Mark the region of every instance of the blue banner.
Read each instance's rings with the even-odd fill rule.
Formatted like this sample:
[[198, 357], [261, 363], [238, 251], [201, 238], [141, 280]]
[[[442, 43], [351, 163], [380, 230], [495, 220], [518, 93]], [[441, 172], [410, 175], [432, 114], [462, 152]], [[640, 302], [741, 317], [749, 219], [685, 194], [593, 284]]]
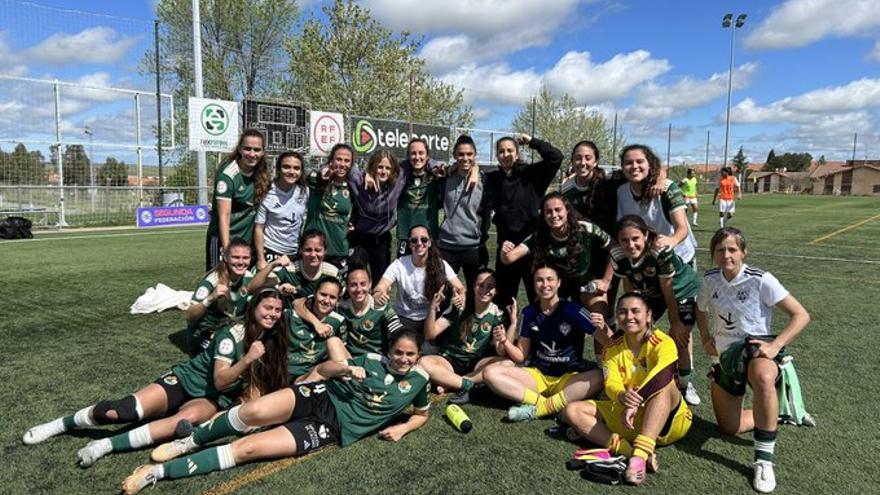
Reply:
[[184, 205], [182, 206], [154, 207], [143, 207], [137, 209], [137, 228], [144, 228], [200, 224], [208, 224], [210, 216], [208, 207], [204, 205]]

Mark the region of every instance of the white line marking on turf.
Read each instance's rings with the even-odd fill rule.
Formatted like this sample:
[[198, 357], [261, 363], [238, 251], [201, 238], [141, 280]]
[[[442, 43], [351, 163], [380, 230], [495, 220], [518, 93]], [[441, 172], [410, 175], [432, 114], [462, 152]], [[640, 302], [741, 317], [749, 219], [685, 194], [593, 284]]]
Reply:
[[198, 230], [159, 231], [106, 234], [84, 235], [61, 235], [50, 237], [41, 238], [8, 240], [0, 242], [0, 246], [8, 244], [28, 242], [40, 242], [60, 240], [92, 239], [97, 238], [126, 237], [154, 235], [188, 234], [193, 233], [199, 233], [204, 234], [204, 229]]
[[[749, 254], [753, 255], [783, 258], [792, 258], [808, 260], [844, 262], [862, 264], [880, 265], [880, 260], [865, 260], [830, 257], [811, 256], [801, 255], [781, 254], [750, 251]], [[708, 248], [698, 248], [696, 250], [708, 252]]]

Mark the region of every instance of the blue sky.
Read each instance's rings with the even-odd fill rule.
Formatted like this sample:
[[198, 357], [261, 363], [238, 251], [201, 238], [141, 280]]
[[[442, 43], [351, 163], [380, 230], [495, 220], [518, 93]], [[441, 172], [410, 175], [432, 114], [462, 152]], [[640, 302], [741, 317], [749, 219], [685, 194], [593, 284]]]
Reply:
[[[741, 145], [752, 162], [762, 162], [771, 147], [778, 151], [805, 151], [832, 159], [850, 158], [853, 133], [859, 133], [858, 158], [880, 156], [880, 2], [871, 0], [708, 1], [702, 0], [443, 0], [363, 0], [376, 18], [394, 30], [406, 29], [425, 37], [422, 55], [433, 75], [462, 89], [474, 108], [479, 128], [506, 129], [516, 109], [544, 84], [557, 94], [568, 93], [581, 104], [611, 117], [617, 112], [629, 142], [645, 142], [665, 156], [667, 124], [673, 125], [672, 163], [702, 163], [707, 130], [711, 133], [710, 162], [722, 160], [730, 32], [720, 26], [724, 13], [748, 13], [746, 25], [737, 31], [730, 155]], [[120, 86], [153, 89], [133, 72], [139, 58], [152, 40], [152, 0], [113, 1], [41, 0], [42, 5], [129, 18], [133, 20], [59, 12], [32, 7], [14, 0], [0, 0], [0, 59], [4, 72], [30, 77], [52, 77], [99, 86]], [[131, 142], [131, 104], [126, 98], [111, 98], [94, 92], [72, 95], [66, 102], [65, 129], [76, 135], [84, 125], [102, 126], [109, 142]], [[37, 102], [46, 90], [31, 89], [16, 106], [17, 92], [0, 89], [0, 136], [8, 137], [14, 114], [28, 96]], [[305, 1], [304, 15], [311, 15], [323, 2]], [[152, 103], [144, 102], [143, 113], [155, 112]], [[114, 113], [118, 121], [106, 119], [107, 112]]]

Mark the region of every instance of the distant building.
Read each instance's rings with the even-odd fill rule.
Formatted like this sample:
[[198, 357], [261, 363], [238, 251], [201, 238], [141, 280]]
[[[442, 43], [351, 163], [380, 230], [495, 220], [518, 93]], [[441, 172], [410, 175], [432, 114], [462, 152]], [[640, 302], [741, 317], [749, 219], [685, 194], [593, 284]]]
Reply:
[[751, 192], [760, 193], [799, 193], [809, 189], [810, 183], [810, 172], [796, 172], [773, 171], [769, 172], [754, 172], [749, 175], [749, 182], [752, 188]]
[[830, 163], [815, 167], [810, 174], [810, 179], [812, 183], [813, 194], [820, 195], [880, 195], [880, 160], [849, 160], [842, 163]]

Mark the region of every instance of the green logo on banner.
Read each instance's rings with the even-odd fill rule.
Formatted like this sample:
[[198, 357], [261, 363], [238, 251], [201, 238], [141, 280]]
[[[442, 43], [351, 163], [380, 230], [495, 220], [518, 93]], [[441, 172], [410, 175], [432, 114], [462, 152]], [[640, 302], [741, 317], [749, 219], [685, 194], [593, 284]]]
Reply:
[[213, 136], [218, 136], [224, 134], [228, 128], [229, 124], [229, 117], [227, 112], [222, 106], [215, 104], [208, 104], [203, 109], [201, 113], [201, 123], [204, 130], [209, 134]]
[[365, 120], [359, 120], [355, 126], [352, 137], [353, 147], [359, 153], [370, 153], [377, 147], [377, 137], [371, 123]]

